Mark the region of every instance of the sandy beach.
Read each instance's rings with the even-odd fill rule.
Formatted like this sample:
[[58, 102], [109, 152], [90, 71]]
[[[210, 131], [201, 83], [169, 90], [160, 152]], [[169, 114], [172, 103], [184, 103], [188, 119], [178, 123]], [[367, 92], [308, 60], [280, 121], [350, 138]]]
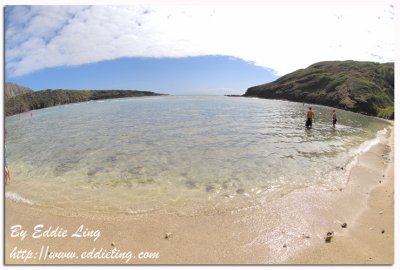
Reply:
[[[357, 163], [350, 172], [348, 182], [345, 188], [338, 190], [332, 190], [309, 188], [283, 195], [267, 205], [231, 212], [210, 215], [192, 216], [181, 216], [169, 214], [154, 214], [123, 216], [82, 217], [77, 213], [62, 212], [49, 214], [38, 207], [14, 202], [6, 198], [5, 205], [5, 264], [12, 264], [394, 264], [394, 179], [393, 150], [394, 132], [392, 127], [386, 144], [378, 144], [360, 156]], [[334, 233], [330, 243], [325, 242], [324, 238], [330, 230]], [[346, 222], [346, 228], [341, 227]]]
[[[321, 243], [317, 243], [289, 260], [288, 263], [293, 264], [394, 264], [394, 172], [393, 153], [381, 158], [382, 154], [382, 148], [377, 147], [360, 158], [360, 168], [354, 168], [354, 174], [359, 173], [358, 177], [363, 174], [362, 170], [375, 170], [376, 174], [380, 172], [378, 164], [386, 165], [380, 178], [378, 174], [374, 180], [375, 184], [368, 193], [367, 209], [361, 212], [359, 216], [355, 221], [354, 225], [349, 225], [346, 233], [334, 238], [330, 244]], [[393, 129], [389, 142], [393, 150]], [[366, 174], [364, 180], [367, 180], [368, 176]]]

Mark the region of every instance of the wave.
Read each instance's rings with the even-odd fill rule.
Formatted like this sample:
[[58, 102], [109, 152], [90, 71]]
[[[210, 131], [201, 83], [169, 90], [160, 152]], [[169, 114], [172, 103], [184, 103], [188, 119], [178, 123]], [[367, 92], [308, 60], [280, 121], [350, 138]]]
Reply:
[[374, 146], [380, 144], [386, 144], [388, 139], [387, 140], [387, 135], [388, 131], [385, 127], [384, 129], [378, 131], [373, 139], [368, 140], [364, 142], [357, 146], [356, 146], [349, 150], [348, 155], [348, 159], [343, 165], [337, 166], [326, 174], [324, 174], [321, 178], [325, 179], [328, 184], [325, 187], [329, 189], [332, 188], [332, 183], [335, 182], [339, 185], [334, 188], [343, 188], [347, 185], [350, 178], [350, 174], [353, 168], [359, 164], [359, 157], [363, 154], [367, 152]]
[[29, 205], [33, 205], [34, 203], [28, 199], [25, 198], [16, 193], [12, 192], [6, 192], [5, 195], [6, 198], [17, 203], [24, 203]]
[[350, 151], [350, 155], [353, 157], [350, 161], [345, 167], [345, 179], [349, 180], [350, 173], [351, 169], [357, 165], [358, 164], [359, 156], [364, 153], [368, 152], [372, 147], [381, 143], [386, 143], [387, 141], [386, 134], [387, 136], [388, 131], [385, 127], [384, 129], [378, 131], [376, 134], [375, 138], [372, 139], [364, 142], [362, 144]]
[[374, 146], [381, 143], [385, 143], [387, 139], [386, 138], [388, 131], [385, 127], [384, 129], [378, 131], [374, 139], [370, 140], [364, 142], [356, 148], [351, 151], [351, 153], [353, 156], [357, 156], [368, 151]]

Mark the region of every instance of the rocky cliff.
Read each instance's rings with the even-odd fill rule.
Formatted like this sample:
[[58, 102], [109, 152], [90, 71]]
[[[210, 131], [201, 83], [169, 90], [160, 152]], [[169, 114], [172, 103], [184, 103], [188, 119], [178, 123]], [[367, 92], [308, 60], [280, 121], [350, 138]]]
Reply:
[[4, 96], [6, 101], [7, 99], [15, 96], [21, 94], [32, 92], [32, 91], [30, 88], [18, 85], [14, 83], [6, 83], [5, 85], [4, 92]]

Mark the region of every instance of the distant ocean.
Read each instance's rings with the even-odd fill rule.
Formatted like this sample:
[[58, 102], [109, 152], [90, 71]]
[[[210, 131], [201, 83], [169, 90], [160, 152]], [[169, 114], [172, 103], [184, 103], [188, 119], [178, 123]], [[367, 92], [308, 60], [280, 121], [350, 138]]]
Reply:
[[350, 167], [354, 165], [355, 157], [375, 144], [385, 135], [387, 123], [379, 119], [337, 109], [338, 124], [332, 129], [331, 116], [332, 107], [311, 105], [316, 115], [312, 130], [304, 129], [305, 117], [309, 105], [285, 101], [235, 97], [159, 96], [108, 100], [71, 104], [33, 111], [33, 117], [28, 113], [7, 117], [5, 121], [7, 132], [6, 153], [12, 174], [12, 183], [7, 188], [6, 198], [60, 214], [63, 210], [74, 211], [83, 215], [130, 215], [159, 212], [187, 215], [211, 214], [237, 210], [262, 204], [301, 188], [316, 187], [334, 191], [346, 186]]

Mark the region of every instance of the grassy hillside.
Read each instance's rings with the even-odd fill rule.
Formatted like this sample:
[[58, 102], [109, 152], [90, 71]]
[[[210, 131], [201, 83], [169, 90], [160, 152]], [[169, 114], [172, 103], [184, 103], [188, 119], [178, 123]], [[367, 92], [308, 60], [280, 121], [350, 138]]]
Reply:
[[55, 106], [64, 104], [80, 102], [92, 100], [118, 98], [162, 95], [156, 93], [145, 91], [121, 90], [45, 90], [43, 91], [32, 92], [19, 95], [8, 99], [5, 105], [5, 115], [7, 116], [31, 110]]
[[301, 69], [289, 74], [285, 75], [273, 82], [249, 88], [243, 96], [256, 97], [272, 99], [280, 99], [326, 105], [364, 114], [390, 119], [394, 119], [394, 63], [386, 63], [382, 64], [371, 62], [343, 61], [331, 61], [327, 62], [320, 62], [312, 65], [305, 69]]

